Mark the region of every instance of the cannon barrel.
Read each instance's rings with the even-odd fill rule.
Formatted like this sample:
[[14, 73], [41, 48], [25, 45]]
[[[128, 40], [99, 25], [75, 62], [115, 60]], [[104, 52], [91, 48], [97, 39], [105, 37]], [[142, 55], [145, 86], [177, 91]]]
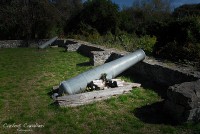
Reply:
[[144, 60], [145, 56], [145, 52], [141, 49], [138, 50], [125, 56], [110, 62], [102, 65], [90, 70], [78, 75], [78, 76], [62, 82], [59, 87], [59, 95], [63, 93], [72, 94], [78, 93], [84, 90], [85, 90], [86, 86], [92, 81], [96, 79], [101, 79], [99, 78], [103, 75], [101, 74], [107, 74], [107, 78], [110, 79], [114, 78], [118, 75], [132, 66], [140, 61]]
[[54, 37], [49, 40], [38, 47], [38, 48], [43, 49], [47, 47], [51, 44], [56, 40], [57, 40], [58, 37], [56, 37], [58, 36]]

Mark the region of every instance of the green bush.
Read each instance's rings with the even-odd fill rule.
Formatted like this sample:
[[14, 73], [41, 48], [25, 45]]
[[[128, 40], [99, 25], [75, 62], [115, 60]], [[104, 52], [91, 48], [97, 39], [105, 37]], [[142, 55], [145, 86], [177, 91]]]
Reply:
[[124, 34], [120, 36], [119, 35], [120, 42], [121, 40], [121, 45], [123, 46], [125, 50], [131, 52], [139, 48], [141, 48], [146, 51], [149, 55], [150, 54], [153, 52], [153, 48], [156, 42], [156, 38], [155, 36], [151, 37], [147, 35], [140, 37], [139, 37], [135, 35], [128, 34]]
[[144, 36], [140, 38], [139, 39], [138, 46], [139, 48], [143, 48], [147, 53], [151, 54], [153, 51], [154, 45], [155, 45], [157, 40], [156, 36], [151, 37], [147, 35]]
[[196, 43], [191, 43], [187, 45], [183, 46], [178, 45], [178, 42], [175, 41], [173, 42], [166, 43], [168, 44], [162, 49], [161, 49], [160, 53], [160, 57], [161, 57], [177, 61], [183, 61], [187, 60], [194, 61], [200, 61], [200, 45], [199, 43], [195, 44]]
[[83, 23], [96, 29], [100, 34], [104, 34], [110, 31], [113, 33], [115, 33], [118, 27], [119, 23], [119, 12], [118, 5], [114, 3], [110, 0], [89, 0], [85, 2], [84, 1], [83, 8], [79, 13], [74, 16], [69, 20], [68, 25], [71, 27], [66, 28], [64, 32], [69, 33], [76, 29], [76, 31], [80, 31], [79, 27], [80, 23]]
[[199, 53], [200, 49], [199, 46], [200, 38], [200, 17], [198, 16], [187, 16], [189, 17], [179, 18], [177, 19], [167, 23], [164, 25], [159, 24], [160, 30], [157, 31], [156, 35], [158, 39], [158, 40], [154, 48], [154, 53], [158, 56], [160, 57], [178, 61], [183, 60], [190, 60], [194, 61], [200, 59]]
[[114, 35], [110, 32], [109, 32], [106, 34], [101, 36], [98, 32], [93, 32], [92, 34], [88, 34], [90, 33], [83, 35], [84, 34], [78, 35], [71, 35], [70, 37], [72, 38], [84, 40], [92, 43], [108, 47], [109, 48], [116, 48], [122, 50], [129, 51], [127, 52], [132, 52], [139, 48], [142, 48], [147, 54], [151, 54], [153, 50], [154, 44], [155, 46], [156, 40], [157, 40], [155, 36], [152, 37], [147, 35], [146, 36], [138, 37], [137, 35], [133, 34], [129, 34], [125, 32], [122, 32], [118, 35]]

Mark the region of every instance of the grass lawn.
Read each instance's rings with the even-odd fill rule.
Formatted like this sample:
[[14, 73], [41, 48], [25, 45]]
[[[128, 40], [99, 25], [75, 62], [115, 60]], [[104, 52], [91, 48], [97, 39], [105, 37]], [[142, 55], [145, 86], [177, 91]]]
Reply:
[[62, 48], [50, 48], [43, 51], [39, 51], [33, 48], [18, 48], [16, 49], [0, 49], [0, 123], [1, 121], [0, 129], [0, 133], [6, 134], [17, 133], [37, 133], [35, 134], [44, 133], [60, 134], [99, 133], [110, 133], [114, 134], [127, 133], [171, 133], [179, 133], [181, 134], [196, 133], [200, 132], [200, 124], [194, 124], [190, 123], [179, 125], [172, 125], [163, 121], [163, 116], [158, 112], [156, 113], [154, 108], [149, 106], [155, 105], [162, 100], [155, 92], [149, 89], [139, 88], [133, 90], [130, 94], [124, 95], [90, 105], [73, 108], [60, 108], [54, 105], [52, 105], [53, 101], [48, 94], [51, 90], [53, 86], [57, 85], [61, 82], [93, 67], [81, 65], [81, 63], [89, 62], [89, 59], [75, 52], [64, 52]]

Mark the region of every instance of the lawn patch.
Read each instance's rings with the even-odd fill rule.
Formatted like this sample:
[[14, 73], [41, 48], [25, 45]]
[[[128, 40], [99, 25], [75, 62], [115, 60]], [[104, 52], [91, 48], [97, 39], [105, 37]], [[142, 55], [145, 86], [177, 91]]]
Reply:
[[[118, 97], [114, 97], [108, 100], [94, 103], [86, 106], [82, 106], [74, 108], [60, 108], [54, 105], [51, 105], [53, 101], [48, 94], [53, 86], [57, 85], [62, 81], [73, 77], [83, 72], [92, 68], [92, 66], [80, 66], [80, 64], [89, 62], [89, 58], [83, 56], [75, 52], [63, 52], [63, 48], [49, 48], [43, 51], [39, 51], [33, 48], [18, 48], [14, 49], [1, 49], [0, 54], [0, 119], [1, 125], [0, 127], [1, 133], [17, 133], [17, 128], [7, 128], [3, 126], [5, 123], [10, 124], [22, 124], [26, 123], [31, 124], [37, 123], [43, 125], [43, 128], [32, 128], [32, 133], [109, 133], [176, 133], [194, 133], [199, 131], [199, 124], [186, 124], [175, 126], [171, 124], [159, 123], [157, 124], [143, 120], [134, 112], [146, 113], [139, 108], [152, 108], [151, 106], [155, 103], [162, 101], [161, 97], [151, 89], [139, 88], [132, 90], [130, 94], [122, 95]], [[124, 77], [130, 81], [134, 81], [132, 79]], [[153, 117], [158, 118], [158, 115]]]

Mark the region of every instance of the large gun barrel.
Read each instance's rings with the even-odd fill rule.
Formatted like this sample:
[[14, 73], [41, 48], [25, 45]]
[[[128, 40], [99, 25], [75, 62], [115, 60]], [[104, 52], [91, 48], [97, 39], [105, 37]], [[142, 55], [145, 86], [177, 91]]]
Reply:
[[141, 49], [138, 50], [125, 56], [110, 62], [102, 65], [90, 70], [78, 75], [78, 76], [75, 77], [61, 83], [59, 87], [59, 94], [65, 93], [69, 94], [73, 94], [78, 93], [84, 90], [85, 90], [86, 86], [92, 81], [96, 79], [101, 79], [99, 78], [103, 75], [101, 74], [106, 74], [108, 79], [110, 79], [114, 78], [118, 75], [132, 66], [140, 61], [144, 60], [145, 56], [145, 52]]

